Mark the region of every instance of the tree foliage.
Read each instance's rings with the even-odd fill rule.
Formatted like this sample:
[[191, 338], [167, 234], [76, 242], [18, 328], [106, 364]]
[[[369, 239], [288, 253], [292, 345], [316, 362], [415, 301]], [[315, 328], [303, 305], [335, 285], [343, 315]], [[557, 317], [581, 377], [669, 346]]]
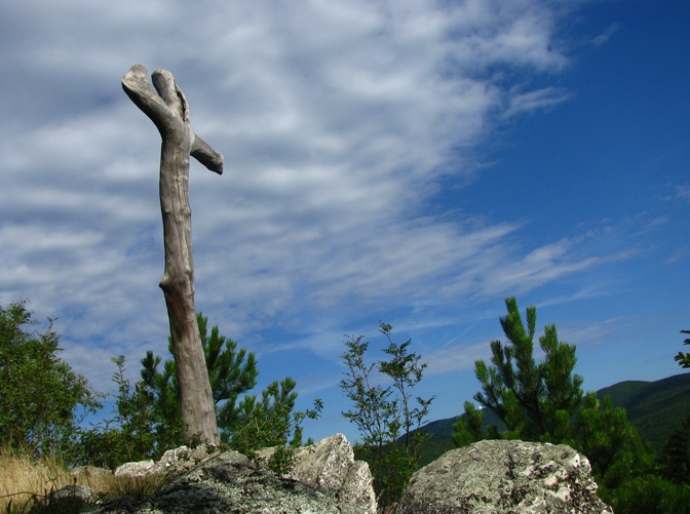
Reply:
[[482, 409], [477, 409], [472, 402], [466, 401], [464, 404], [464, 415], [458, 418], [453, 425], [454, 432], [452, 438], [455, 445], [460, 448], [481, 440], [492, 439], [500, 439], [501, 437], [496, 426], [492, 425], [487, 428], [484, 427], [484, 413]]
[[487, 366], [484, 361], [476, 361], [475, 373], [482, 386], [482, 391], [474, 396], [476, 401], [495, 412], [506, 424], [510, 437], [555, 443], [569, 439], [568, 424], [577, 411], [583, 395], [581, 388], [583, 377], [571, 374], [577, 362], [575, 354], [575, 346], [559, 341], [555, 325], [547, 325], [543, 336], [538, 339], [545, 356], [544, 361], [538, 364], [534, 358], [534, 338], [536, 330], [536, 308], [528, 307], [526, 311], [527, 325], [523, 322], [515, 298], [508, 298], [505, 303], [509, 313], [499, 321], [509, 342], [506, 346], [497, 340], [491, 342], [492, 366]]
[[[690, 510], [690, 417], [688, 417], [670, 437], [663, 450], [663, 454], [659, 459], [640, 449], [628, 451], [626, 458], [614, 463], [602, 482], [601, 495], [606, 498], [617, 514], [643, 514], [652, 513], [675, 514], [687, 514]], [[679, 352], [675, 359], [682, 368], [690, 368], [690, 354]], [[690, 344], [690, 339], [685, 339], [684, 344]], [[680, 333], [690, 334], [689, 330], [684, 330]]]
[[[664, 447], [664, 454], [661, 467], [663, 477], [685, 491], [686, 505], [690, 505], [690, 416], [688, 416], [678, 429], [672, 434]], [[690, 368], [690, 354], [679, 352], [675, 359], [682, 368]], [[684, 339], [684, 345], [690, 344], [690, 339]], [[681, 333], [690, 334], [690, 330], [682, 330]]]
[[[257, 363], [254, 354], [236, 346], [238, 342], [220, 335], [218, 326], [214, 326], [208, 332], [208, 318], [197, 312], [198, 325], [217, 416], [219, 429], [227, 430], [232, 423], [231, 414], [238, 396], [254, 388], [258, 374]], [[160, 367], [162, 359], [149, 350], [145, 358], [141, 360], [141, 376], [144, 388], [151, 392], [155, 399], [154, 409], [159, 417], [157, 427], [159, 434], [158, 439], [163, 447], [171, 448], [174, 444], [182, 444], [184, 429], [180, 407], [180, 392], [174, 359], [169, 359]], [[176, 434], [176, 439], [166, 441], [166, 434]], [[172, 341], [169, 337], [168, 351], [172, 354]]]
[[[413, 398], [413, 391], [422, 378], [426, 363], [420, 364], [421, 356], [407, 351], [411, 340], [399, 345], [393, 341], [391, 336], [392, 326], [381, 322], [379, 331], [387, 338], [389, 345], [382, 351], [391, 358], [366, 365], [364, 357], [370, 343], [362, 341], [364, 336], [356, 338], [348, 335], [345, 344], [348, 350], [341, 356], [347, 368], [344, 379], [340, 383], [341, 388], [354, 405], [353, 409], [342, 413], [344, 417], [357, 426], [364, 439], [355, 446], [355, 451], [368, 462], [374, 476], [374, 485], [381, 506], [391, 505], [398, 499], [413, 473], [418, 469], [421, 444], [429, 437], [419, 430], [434, 398], [424, 399], [420, 397]], [[387, 386], [377, 383], [381, 379], [392, 380], [392, 385]]]
[[[536, 308], [526, 308], [526, 325], [520, 315], [515, 298], [508, 298], [505, 303], [509, 314], [499, 320], [509, 342], [505, 345], [498, 341], [491, 342], [492, 358], [490, 367], [483, 361], [475, 362], [475, 373], [483, 389], [473, 397], [476, 401], [495, 412], [508, 429], [500, 435], [495, 427], [483, 428], [483, 413], [470, 402], [465, 402], [465, 414], [455, 423], [453, 440], [457, 446], [464, 446], [478, 440], [496, 437], [569, 444], [590, 459], [601, 498], [613, 506], [616, 513], [657, 512], [681, 512], [676, 510], [664, 510], [681, 504], [688, 491], [679, 489], [659, 475], [656, 458], [650, 446], [643, 443], [627, 419], [626, 410], [613, 407], [609, 397], [600, 400], [595, 393], [582, 394], [582, 377], [573, 373], [576, 363], [576, 346], [559, 341], [555, 325], [547, 325], [539, 341], [544, 357], [542, 362], [535, 361], [533, 340], [536, 332]], [[683, 439], [679, 438], [678, 447], [682, 450]], [[641, 504], [647, 509], [638, 510]]]
[[[160, 451], [176, 445], [166, 446], [166, 442], [183, 440], [181, 428], [167, 433], [161, 429], [161, 415], [155, 410], [156, 398], [141, 380], [133, 388], [125, 375], [126, 369], [124, 356], [110, 359], [118, 368], [111, 378], [117, 387], [117, 394], [115, 403], [114, 418], [106, 420], [88, 429], [80, 429], [78, 450], [73, 458], [76, 465], [92, 465], [113, 469], [125, 462], [147, 460], [159, 456]], [[161, 434], [165, 434], [165, 439], [161, 439]]]
[[574, 446], [588, 457], [592, 466], [594, 475], [599, 477], [601, 483], [605, 484], [609, 487], [615, 487], [619, 481], [625, 478], [628, 470], [633, 467], [638, 467], [635, 459], [640, 456], [644, 457], [651, 454], [638, 446], [642, 444], [636, 430], [628, 423], [626, 410], [622, 408], [613, 408], [610, 397], [606, 396], [602, 403], [594, 392], [590, 392], [586, 397], [578, 416], [574, 419], [572, 429]]
[[[251, 457], [255, 457], [255, 450], [268, 447], [279, 447], [268, 463], [270, 469], [282, 473], [289, 467], [295, 448], [302, 445], [303, 430], [301, 424], [304, 419], [317, 419], [323, 407], [322, 401], [317, 398], [314, 402], [313, 408], [302, 411], [294, 411], [295, 403], [299, 394], [295, 391], [296, 383], [290, 376], [283, 380], [271, 382], [262, 393], [260, 399], [253, 395], [246, 395], [236, 408], [228, 412], [220, 438], [234, 449]], [[308, 444], [314, 442], [309, 439]]]
[[[262, 447], [284, 445], [298, 446], [302, 441], [302, 421], [307, 418], [316, 419], [322, 407], [321, 399], [315, 400], [314, 408], [303, 411], [294, 411], [297, 394], [295, 381], [289, 378], [271, 383], [262, 393], [260, 401], [253, 395], [245, 394], [256, 386], [258, 371], [255, 355], [238, 347], [236, 342], [220, 334], [217, 325], [208, 331], [208, 319], [198, 312], [198, 323], [222, 441], [237, 450], [249, 454]], [[82, 434], [83, 461], [107, 467], [114, 467], [126, 461], [159, 458], [166, 449], [196, 442], [186, 440], [180, 405], [180, 394], [174, 359], [164, 361], [149, 350], [141, 361], [141, 379], [132, 386], [125, 376], [125, 357], [112, 358], [118, 369], [112, 378], [118, 388], [115, 417]], [[278, 452], [277, 467], [289, 460], [285, 452]], [[169, 339], [169, 349], [172, 354], [171, 343]]]
[[[686, 353], [681, 351], [674, 358], [674, 360], [678, 361], [679, 365], [683, 368], [690, 368], [690, 353]], [[684, 341], [684, 345], [690, 345], [690, 338], [686, 338]], [[681, 333], [690, 334], [690, 330], [681, 330]]]
[[98, 394], [91, 389], [83, 376], [74, 372], [66, 362], [56, 355], [61, 350], [57, 333], [53, 329], [53, 319], [42, 334], [30, 329], [39, 323], [26, 307], [24, 302], [13, 302], [6, 308], [0, 307], [0, 437], [4, 443], [16, 448], [28, 449], [33, 452], [48, 453], [62, 450], [66, 451], [72, 442], [79, 419], [77, 411], [80, 407], [84, 413], [92, 412], [101, 407]]
[[680, 484], [686, 484], [690, 485], [690, 416], [682, 424], [670, 437], [664, 448], [665, 459], [663, 468], [664, 476], [674, 482]]

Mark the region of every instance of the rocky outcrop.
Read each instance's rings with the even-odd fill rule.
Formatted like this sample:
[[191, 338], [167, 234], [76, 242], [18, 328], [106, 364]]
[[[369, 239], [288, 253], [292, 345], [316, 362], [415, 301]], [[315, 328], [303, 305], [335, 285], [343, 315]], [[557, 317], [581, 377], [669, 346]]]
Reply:
[[[337, 434], [308, 447], [297, 449], [290, 474], [279, 476], [233, 451], [225, 452], [209, 459], [202, 459], [201, 463], [181, 474], [155, 498], [140, 503], [124, 496], [88, 512], [92, 514], [117, 514], [228, 513], [245, 512], [249, 513], [314, 514], [376, 514], [376, 504], [371, 475], [367, 463], [355, 462], [353, 450], [343, 435]], [[142, 469], [146, 473], [157, 473], [177, 468], [195, 460], [185, 448], [169, 452], [156, 464], [145, 461], [139, 466], [125, 466], [115, 474], [131, 474], [135, 477]], [[274, 450], [268, 449], [260, 452], [259, 456], [267, 460]]]
[[88, 512], [92, 514], [216, 514], [241, 512], [271, 514], [296, 514], [300, 513], [341, 514], [334, 491], [317, 489], [293, 479], [280, 477], [269, 471], [261, 468], [239, 453], [231, 451], [218, 455], [177, 478], [155, 498], [138, 503], [127, 497], [117, 499]]
[[122, 475], [135, 477], [148, 475], [153, 473], [157, 474], [180, 473], [190, 469], [196, 465], [219, 453], [214, 447], [207, 447], [204, 443], [192, 450], [185, 446], [166, 451], [157, 463], [152, 460], [124, 463], [114, 471], [115, 476], [120, 476]]
[[[221, 514], [238, 512], [272, 514], [376, 514], [376, 506], [371, 473], [365, 463], [355, 461], [352, 449], [344, 436], [337, 434], [312, 446], [298, 449], [289, 472], [281, 476], [268, 470], [236, 452], [225, 452], [210, 458], [181, 447], [168, 453], [156, 464], [142, 466], [151, 472], [177, 475], [163, 491], [151, 499], [139, 502], [125, 496], [91, 510], [89, 514]], [[587, 459], [568, 446], [499, 440], [479, 442], [462, 449], [452, 450], [414, 474], [394, 514], [476, 514], [490, 512], [497, 514], [612, 514], [612, 510], [596, 496], [597, 487], [591, 475], [591, 468]], [[259, 451], [260, 460], [268, 460], [275, 449]]]
[[612, 510], [596, 496], [597, 486], [591, 475], [591, 467], [587, 459], [568, 446], [515, 441], [479, 441], [464, 448], [452, 450], [414, 474], [396, 509], [394, 514], [476, 514], [490, 512], [497, 514], [566, 514], [612, 514]]
[[[344, 435], [337, 434], [324, 439], [313, 445], [297, 449], [290, 471], [284, 476], [304, 483], [312, 487], [333, 492], [339, 500], [339, 504], [342, 514], [375, 514], [377, 509], [375, 493], [373, 487], [373, 478], [367, 464], [360, 461], [355, 461], [353, 450]], [[259, 459], [265, 461], [269, 460], [276, 448], [270, 448], [256, 452]]]

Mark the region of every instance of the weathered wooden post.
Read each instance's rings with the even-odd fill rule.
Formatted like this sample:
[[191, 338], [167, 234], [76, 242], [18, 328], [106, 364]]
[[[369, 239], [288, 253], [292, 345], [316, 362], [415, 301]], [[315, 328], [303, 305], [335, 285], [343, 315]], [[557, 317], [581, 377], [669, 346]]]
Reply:
[[189, 159], [190, 154], [210, 170], [219, 174], [223, 172], [223, 156], [214, 150], [193, 132], [190, 126], [188, 103], [169, 71], [159, 69], [153, 72], [152, 81], [156, 91], [149, 84], [146, 67], [134, 64], [122, 80], [123, 89], [129, 97], [155, 124], [162, 138], [159, 191], [164, 231], [165, 264], [164, 273], [159, 285], [164, 292], [180, 391], [182, 416], [186, 426], [184, 434], [188, 440], [195, 436], [206, 442], [217, 443], [219, 439], [214, 405], [198, 326], [194, 301], [194, 278], [191, 231], [191, 212], [188, 195]]

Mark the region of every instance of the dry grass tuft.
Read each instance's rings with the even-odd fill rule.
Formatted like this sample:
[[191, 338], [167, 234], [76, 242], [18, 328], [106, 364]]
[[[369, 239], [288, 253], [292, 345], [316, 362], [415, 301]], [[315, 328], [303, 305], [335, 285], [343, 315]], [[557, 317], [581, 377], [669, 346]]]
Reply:
[[155, 495], [169, 483], [172, 477], [161, 475], [151, 475], [144, 477], [115, 476], [111, 473], [97, 468], [82, 468], [77, 475], [71, 474], [59, 457], [41, 457], [35, 460], [27, 453], [16, 451], [8, 447], [1, 447], [0, 452], [0, 513], [23, 513], [44, 501], [52, 491], [56, 491], [68, 485], [78, 485], [90, 487], [99, 500], [105, 501], [124, 495], [128, 495], [138, 499], [147, 498]]
[[39, 462], [33, 462], [29, 454], [15, 451], [8, 447], [1, 447], [0, 452], [0, 510], [7, 512], [7, 507], [10, 503], [14, 506], [20, 506], [29, 504], [37, 498], [42, 498], [53, 490], [75, 483], [59, 459], [50, 457], [42, 457]]

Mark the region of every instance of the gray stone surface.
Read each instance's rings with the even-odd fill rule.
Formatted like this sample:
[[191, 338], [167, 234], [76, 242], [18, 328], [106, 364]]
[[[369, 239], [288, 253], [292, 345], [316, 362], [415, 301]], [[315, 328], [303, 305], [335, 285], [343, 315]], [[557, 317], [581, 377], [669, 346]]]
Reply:
[[[373, 487], [373, 478], [367, 463], [355, 461], [353, 449], [343, 434], [336, 434], [321, 440], [313, 445], [297, 449], [291, 469], [285, 476], [302, 482], [315, 488], [332, 491], [339, 500], [339, 504], [342, 514], [375, 514], [377, 510], [376, 496]], [[261, 461], [267, 462], [275, 451], [275, 447], [258, 451], [257, 455]]]
[[153, 460], [130, 462], [120, 465], [114, 472], [115, 477], [123, 475], [136, 477], [137, 476], [144, 476], [153, 472], [154, 470], [155, 464]]
[[152, 474], [177, 474], [188, 470], [200, 463], [219, 453], [215, 447], [203, 444], [192, 450], [185, 446], [166, 451], [157, 463], [151, 460], [126, 463], [116, 469], [114, 473], [117, 477], [123, 475], [137, 477]]
[[56, 491], [51, 492], [49, 496], [51, 502], [55, 502], [59, 500], [76, 500], [82, 503], [93, 501], [94, 497], [93, 491], [90, 487], [75, 485], [68, 485]]
[[205, 443], [192, 450], [185, 446], [166, 451], [161, 458], [155, 465], [152, 471], [159, 474], [180, 473], [190, 469], [199, 463], [204, 461], [214, 455], [220, 454], [214, 447], [208, 447]]
[[315, 488], [293, 479], [280, 477], [259, 467], [237, 452], [225, 452], [209, 460], [177, 478], [165, 489], [153, 499], [138, 503], [129, 498], [120, 498], [88, 512], [92, 514], [230, 514], [241, 513], [284, 514], [341, 514], [335, 492]]
[[105, 477], [113, 475], [113, 471], [108, 469], [92, 466], [84, 466], [75, 468], [70, 471], [70, 475], [77, 480], [78, 483], [87, 483], [91, 478]]
[[[131, 498], [120, 498], [90, 510], [90, 514], [170, 514], [177, 513], [206, 514], [241, 513], [322, 514], [376, 514], [376, 503], [372, 477], [367, 463], [355, 461], [353, 449], [342, 434], [336, 434], [313, 445], [298, 449], [290, 473], [284, 476], [278, 476], [256, 464], [237, 452], [226, 452], [209, 459], [206, 449], [190, 451], [185, 446], [166, 452], [159, 462], [130, 463], [118, 469], [116, 474], [181, 473], [168, 487], [153, 499], [138, 503]], [[266, 449], [259, 452], [260, 459], [267, 461], [276, 449]], [[191, 465], [200, 459], [201, 463], [190, 469]]]
[[338, 494], [339, 504], [341, 508], [342, 514], [375, 514], [377, 511], [377, 506], [376, 495], [373, 486], [373, 477], [367, 463], [360, 461], [356, 461], [350, 469]]
[[481, 441], [461, 449], [452, 450], [414, 474], [394, 514], [477, 514], [482, 513], [509, 514], [611, 514], [612, 510], [596, 496], [597, 486], [591, 475], [591, 468], [587, 459], [568, 446], [499, 440], [495, 441]]

